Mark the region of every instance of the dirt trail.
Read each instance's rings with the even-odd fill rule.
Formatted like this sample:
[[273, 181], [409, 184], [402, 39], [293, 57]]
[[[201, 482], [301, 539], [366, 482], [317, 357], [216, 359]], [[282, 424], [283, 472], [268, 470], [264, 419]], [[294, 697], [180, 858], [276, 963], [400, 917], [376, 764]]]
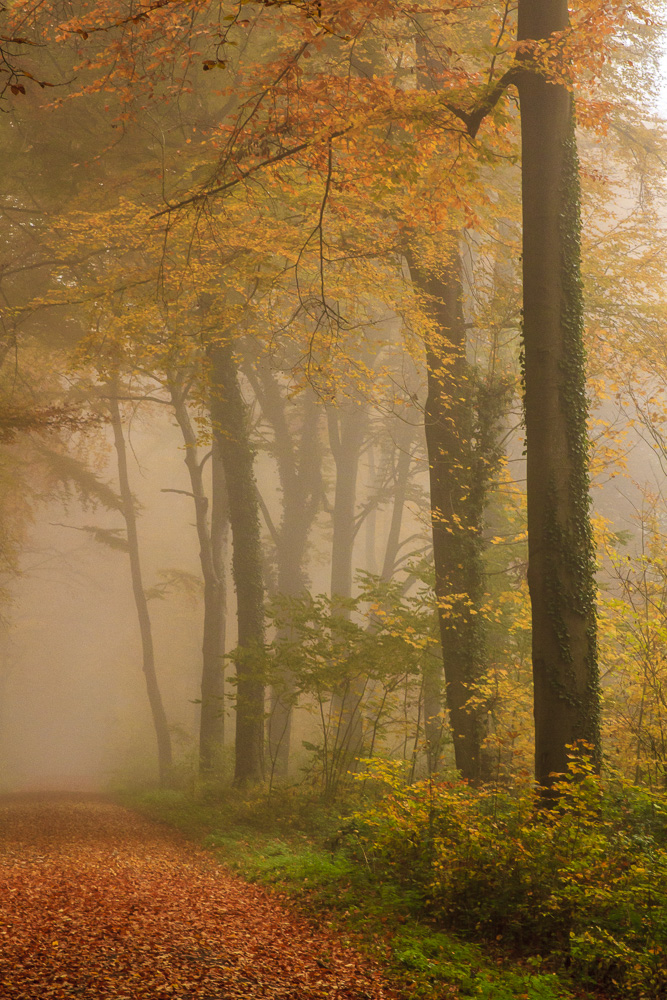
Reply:
[[191, 1000], [253, 1000], [257, 998], [288, 1000], [398, 1000], [400, 995], [384, 982], [378, 969], [341, 944], [331, 932], [311, 928], [279, 899], [226, 873], [208, 856], [162, 828], [100, 798], [48, 796], [0, 800], [0, 997], [4, 1000], [82, 997], [121, 1000]]

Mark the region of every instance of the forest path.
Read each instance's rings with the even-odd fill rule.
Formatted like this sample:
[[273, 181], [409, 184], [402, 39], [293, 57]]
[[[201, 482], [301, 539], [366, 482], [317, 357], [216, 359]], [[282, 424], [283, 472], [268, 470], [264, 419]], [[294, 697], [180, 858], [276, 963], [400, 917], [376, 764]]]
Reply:
[[76, 997], [116, 1000], [195, 1000], [279, 1000], [398, 1000], [400, 994], [383, 981], [378, 968], [339, 942], [333, 932], [314, 928], [290, 910], [284, 900], [229, 874], [203, 851], [199, 851], [169, 831], [101, 798], [51, 795], [0, 799], [0, 996], [5, 1000], [39, 1000]]

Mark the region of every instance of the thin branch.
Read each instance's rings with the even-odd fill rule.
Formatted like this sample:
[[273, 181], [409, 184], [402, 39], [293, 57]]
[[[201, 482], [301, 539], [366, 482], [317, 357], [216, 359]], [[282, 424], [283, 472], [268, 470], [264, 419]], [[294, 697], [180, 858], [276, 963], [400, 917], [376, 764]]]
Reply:
[[212, 458], [213, 450], [211, 449], [207, 452], [206, 452], [199, 463], [200, 470], [203, 469], [208, 460]]
[[[188, 206], [200, 203], [215, 195], [222, 193], [233, 188], [262, 169], [280, 162], [312, 147], [322, 140], [319, 136], [282, 151], [278, 154], [263, 160], [244, 171], [239, 168], [240, 176], [231, 180], [177, 202], [154, 214], [150, 218], [155, 219]], [[351, 125], [344, 128], [330, 133], [327, 140], [329, 143], [351, 131], [355, 127]]]
[[504, 13], [496, 42], [493, 47], [493, 55], [490, 66], [487, 84], [490, 86], [492, 81], [499, 49], [508, 21], [512, 0], [506, 0]]
[[173, 493], [190, 497], [191, 498], [195, 498], [195, 494], [189, 491], [179, 489], [171, 488], [162, 488], [161, 491], [163, 493]]
[[280, 541], [279, 533], [275, 526], [267, 507], [258, 488], [256, 492], [258, 503], [265, 521], [267, 527], [275, 545], [279, 547]]

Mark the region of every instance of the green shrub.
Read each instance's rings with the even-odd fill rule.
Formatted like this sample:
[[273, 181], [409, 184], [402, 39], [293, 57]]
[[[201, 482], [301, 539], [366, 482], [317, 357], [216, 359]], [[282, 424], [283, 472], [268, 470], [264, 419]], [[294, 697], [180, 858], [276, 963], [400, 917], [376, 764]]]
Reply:
[[633, 786], [617, 776], [599, 778], [584, 764], [572, 761], [570, 780], [561, 783], [558, 805], [550, 809], [538, 808], [531, 788], [512, 794], [496, 790], [475, 790], [460, 782], [404, 784], [398, 769], [386, 763], [370, 768], [372, 780], [382, 779], [387, 793], [365, 811], [356, 813], [350, 828], [359, 854], [377, 870], [387, 872], [420, 892], [425, 907], [437, 922], [460, 933], [501, 944], [515, 953], [548, 956], [552, 964], [567, 965], [583, 985], [603, 985], [608, 992], [635, 998], [667, 997], [667, 808], [661, 795]]

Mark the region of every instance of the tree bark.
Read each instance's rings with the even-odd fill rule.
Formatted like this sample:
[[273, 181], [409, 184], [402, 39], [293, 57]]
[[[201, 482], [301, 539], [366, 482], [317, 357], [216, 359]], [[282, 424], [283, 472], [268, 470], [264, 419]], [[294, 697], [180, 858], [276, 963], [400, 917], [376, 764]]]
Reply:
[[432, 659], [428, 653], [423, 668], [422, 705], [423, 712], [426, 762], [427, 770], [430, 775], [435, 774], [439, 770], [442, 758], [444, 725], [442, 716], [443, 704], [442, 679], [443, 671], [442, 660], [434, 655]]
[[[288, 596], [295, 596], [305, 592], [308, 582], [304, 567], [308, 539], [320, 502], [319, 490], [321, 466], [321, 452], [319, 444], [319, 412], [313, 400], [304, 402], [303, 416], [297, 461], [294, 474], [286, 476], [284, 469], [280, 476], [283, 489], [283, 513], [277, 549], [277, 580], [279, 593]], [[286, 675], [281, 679], [280, 688], [272, 691], [272, 709], [269, 739], [275, 774], [283, 778], [287, 776], [290, 757], [292, 716], [295, 698], [293, 679]]]
[[[336, 600], [343, 602], [352, 596], [354, 544], [357, 530], [355, 514], [357, 482], [361, 450], [367, 425], [367, 414], [360, 404], [349, 400], [338, 406], [329, 408], [327, 412], [329, 439], [336, 469], [335, 493], [334, 497], [331, 578], [331, 597], [335, 607]], [[360, 677], [351, 680], [333, 693], [332, 708], [332, 739], [336, 757], [346, 759], [351, 767], [360, 752], [363, 738], [363, 728], [360, 710], [367, 679]], [[341, 603], [337, 611], [343, 617], [349, 617], [349, 610]]]
[[408, 493], [408, 489], [413, 458], [413, 437], [414, 429], [407, 424], [407, 433], [399, 433], [394, 446], [398, 453], [394, 467], [394, 481], [392, 509], [388, 533], [386, 538], [380, 576], [387, 582], [391, 580], [397, 568], [398, 558], [401, 546], [401, 533], [404, 511]]
[[236, 691], [235, 784], [244, 785], [262, 780], [264, 771], [263, 747], [264, 743], [264, 594], [258, 496], [254, 472], [254, 452], [250, 441], [246, 408], [239, 383], [238, 372], [231, 344], [216, 343], [209, 346], [211, 411], [214, 440], [220, 454], [226, 480], [232, 541], [232, 568], [237, 600], [238, 636], [238, 657], [236, 663]]
[[353, 561], [353, 551], [357, 528], [355, 516], [357, 481], [360, 455], [367, 424], [367, 415], [359, 404], [352, 402], [344, 402], [340, 406], [328, 408], [327, 415], [330, 444], [336, 468], [336, 480], [332, 523], [333, 527], [331, 576], [331, 597], [346, 599], [352, 597]]
[[173, 760], [170, 734], [157, 679], [151, 624], [147, 601], [143, 585], [135, 504], [129, 481], [126, 447], [117, 395], [117, 386], [110, 384], [109, 404], [118, 467], [119, 489], [126, 528], [133, 592], [140, 630], [145, 681], [157, 741], [159, 778], [161, 787], [167, 787], [171, 784]]
[[202, 652], [201, 704], [199, 744], [199, 768], [202, 777], [210, 777], [218, 768], [224, 739], [224, 661], [226, 626], [226, 599], [225, 572], [223, 556], [228, 520], [224, 474], [216, 445], [212, 454], [211, 527], [208, 516], [209, 502], [204, 484], [203, 465], [198, 452], [197, 437], [188, 412], [186, 394], [173, 378], [169, 384], [172, 407], [183, 436], [185, 447], [185, 462], [189, 475], [194, 503], [200, 562], [204, 584], [204, 614]]
[[[535, 734], [535, 773], [540, 786], [550, 787], [554, 774], [567, 771], [567, 746], [583, 740], [591, 745], [596, 763], [600, 755], [594, 556], [590, 524], [582, 285], [580, 274], [580, 192], [573, 95], [564, 84], [549, 82], [538, 68], [530, 67], [530, 45], [522, 46], [524, 66], [518, 78], [522, 140], [524, 322], [523, 331], [529, 556], [528, 580], [532, 607]], [[541, 40], [568, 27], [567, 0], [519, 0], [518, 41]]]
[[[226, 480], [222, 458], [217, 442], [213, 440], [211, 458], [211, 509], [210, 532], [213, 567], [217, 584], [217, 592], [212, 595], [213, 604], [219, 611], [219, 620], [213, 633], [219, 666], [213, 676], [213, 686], [206, 689], [213, 702], [217, 701], [218, 708], [215, 732], [213, 738], [220, 745], [224, 744], [225, 728], [225, 659], [227, 636], [227, 562], [230, 523]], [[204, 692], [202, 684], [202, 697]]]
[[[271, 426], [274, 436], [275, 454], [282, 494], [282, 519], [275, 538], [277, 572], [276, 591], [283, 596], [297, 596], [307, 589], [308, 581], [304, 566], [310, 532], [321, 502], [321, 480], [320, 409], [312, 392], [307, 390], [300, 394], [300, 420], [288, 421], [285, 396], [274, 373], [266, 362], [261, 362], [254, 368], [245, 369], [264, 415]], [[268, 724], [268, 747], [273, 777], [284, 778], [288, 775], [291, 744], [292, 715], [296, 697], [293, 677], [286, 670], [271, 688]], [[275, 637], [277, 641], [291, 639], [291, 631], [288, 626], [282, 634]]]
[[485, 777], [482, 746], [485, 735], [486, 708], [478, 699], [477, 690], [484, 677], [484, 633], [480, 609], [486, 589], [482, 553], [482, 528], [487, 484], [476, 481], [476, 459], [472, 443], [475, 421], [472, 371], [466, 359], [466, 329], [463, 316], [460, 259], [455, 246], [449, 248], [440, 274], [423, 271], [410, 253], [408, 260], [412, 279], [421, 296], [425, 311], [434, 324], [426, 338], [427, 396], [425, 411], [425, 430], [429, 464], [436, 593], [445, 677], [445, 689], [457, 769], [466, 780], [477, 783]]

